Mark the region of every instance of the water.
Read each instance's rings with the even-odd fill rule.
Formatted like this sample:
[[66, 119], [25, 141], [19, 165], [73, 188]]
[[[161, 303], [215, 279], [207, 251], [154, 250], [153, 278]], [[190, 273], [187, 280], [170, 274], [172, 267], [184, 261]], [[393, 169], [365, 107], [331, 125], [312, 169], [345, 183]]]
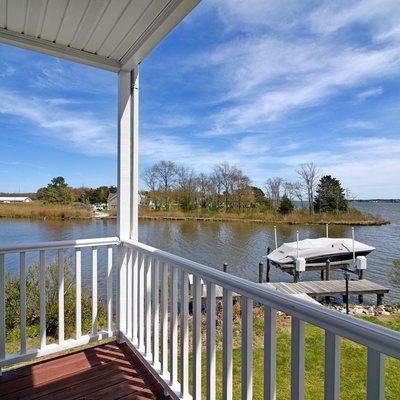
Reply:
[[[139, 235], [142, 242], [198, 262], [221, 269], [224, 262], [228, 263], [230, 273], [255, 281], [258, 281], [258, 264], [265, 254], [267, 246], [274, 247], [274, 234], [272, 225], [238, 222], [155, 221], [140, 221]], [[390, 293], [385, 297], [388, 302], [400, 302], [400, 288], [393, 287], [389, 277], [393, 259], [400, 258], [400, 204], [382, 203], [356, 203], [357, 208], [365, 212], [380, 216], [391, 221], [390, 225], [375, 227], [355, 227], [356, 240], [372, 245], [377, 248], [368, 258], [368, 268], [366, 272], [366, 278], [390, 288]], [[0, 246], [22, 243], [112, 236], [116, 235], [116, 220], [100, 220], [72, 222], [17, 220], [0, 220]], [[325, 236], [325, 226], [305, 226], [279, 225], [278, 230], [278, 243], [295, 240], [297, 228], [301, 238]], [[99, 293], [105, 295], [105, 251], [99, 249]], [[90, 288], [90, 248], [83, 253], [83, 285]], [[351, 237], [351, 227], [343, 226], [330, 226], [330, 237]], [[18, 256], [7, 256], [6, 261], [6, 271], [16, 274], [18, 270]], [[271, 274], [271, 281], [291, 281], [291, 277], [272, 267]], [[319, 279], [319, 272], [304, 273], [304, 279]], [[28, 253], [27, 258], [28, 264], [37, 261], [38, 253]], [[339, 271], [333, 271], [332, 278], [342, 278], [343, 274]], [[53, 252], [48, 252], [47, 261], [51, 261], [57, 255]], [[374, 301], [373, 297], [366, 300]]]

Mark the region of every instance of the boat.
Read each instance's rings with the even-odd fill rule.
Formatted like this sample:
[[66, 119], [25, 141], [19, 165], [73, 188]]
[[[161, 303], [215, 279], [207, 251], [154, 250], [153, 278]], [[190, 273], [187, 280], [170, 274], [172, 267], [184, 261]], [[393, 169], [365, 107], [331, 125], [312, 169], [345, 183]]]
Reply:
[[352, 239], [344, 238], [318, 238], [316, 239], [308, 239], [285, 243], [267, 255], [267, 259], [274, 264], [282, 267], [295, 265], [296, 258], [304, 258], [307, 266], [321, 266], [325, 265], [327, 260], [331, 261], [331, 265], [335, 265], [348, 264], [355, 261], [356, 257], [361, 256], [366, 256], [376, 248]]

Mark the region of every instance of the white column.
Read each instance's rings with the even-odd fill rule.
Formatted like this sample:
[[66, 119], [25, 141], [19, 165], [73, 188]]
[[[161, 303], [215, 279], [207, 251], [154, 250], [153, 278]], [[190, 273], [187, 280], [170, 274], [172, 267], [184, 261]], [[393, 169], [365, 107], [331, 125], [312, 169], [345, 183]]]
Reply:
[[[127, 239], [138, 240], [138, 139], [139, 123], [138, 119], [139, 113], [138, 105], [139, 97], [139, 68], [137, 67], [130, 72], [123, 71], [119, 72], [118, 81], [118, 108], [119, 114], [118, 137], [118, 194], [117, 223], [118, 235], [121, 240]], [[126, 281], [127, 273], [127, 268], [132, 268], [132, 263], [129, 263], [129, 259], [126, 248], [121, 245], [119, 249], [118, 288], [118, 326], [121, 331], [127, 333], [127, 321], [126, 317], [129, 312], [126, 308], [127, 306], [127, 286], [132, 284]], [[132, 293], [133, 297], [138, 293]]]

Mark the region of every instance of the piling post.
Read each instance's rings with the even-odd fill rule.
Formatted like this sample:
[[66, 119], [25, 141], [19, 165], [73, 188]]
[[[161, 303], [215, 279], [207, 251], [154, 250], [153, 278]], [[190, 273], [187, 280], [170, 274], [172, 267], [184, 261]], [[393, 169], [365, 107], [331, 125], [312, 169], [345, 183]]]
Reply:
[[[367, 267], [367, 261], [366, 257], [362, 256], [360, 256], [356, 258], [356, 265], [358, 272], [358, 276], [359, 280], [364, 279], [364, 274]], [[358, 297], [358, 300], [360, 304], [363, 303], [363, 295], [360, 294]]]
[[346, 286], [345, 287], [346, 293], [345, 297], [346, 309], [346, 314], [349, 314], [349, 279], [350, 275], [348, 271], [345, 271], [344, 275], [345, 277], [345, 282]]
[[223, 264], [223, 272], [225, 272], [226, 273], [228, 268], [228, 264], [226, 262], [224, 263]]
[[[328, 281], [330, 280], [330, 263], [331, 265], [329, 258], [327, 261], [326, 259], [325, 272], [325, 280]], [[326, 303], [330, 303], [330, 296], [326, 296], [325, 299]]]
[[259, 283], [263, 283], [264, 266], [263, 262], [259, 262]]
[[[266, 282], [270, 282], [270, 261], [267, 257], [267, 261], [266, 276]], [[267, 255], [270, 254], [271, 249], [270, 248], [269, 246], [267, 249]]]

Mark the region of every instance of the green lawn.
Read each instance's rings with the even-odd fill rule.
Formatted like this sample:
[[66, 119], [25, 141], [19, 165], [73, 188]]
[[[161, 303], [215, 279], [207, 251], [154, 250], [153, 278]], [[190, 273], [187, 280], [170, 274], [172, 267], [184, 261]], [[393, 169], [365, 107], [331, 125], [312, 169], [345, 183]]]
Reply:
[[[341, 399], [348, 400], [365, 399], [366, 389], [366, 348], [349, 341], [342, 339], [341, 344]], [[313, 400], [323, 399], [324, 377], [324, 331], [306, 323], [306, 399]], [[277, 400], [290, 399], [290, 318], [285, 316], [279, 316], [277, 327]], [[254, 399], [263, 399], [263, 308], [254, 308], [254, 338], [253, 342], [254, 354]], [[240, 308], [237, 303], [234, 308], [234, 320], [233, 329], [234, 333], [233, 346], [234, 367], [233, 384], [234, 399], [241, 399], [241, 373], [240, 369], [241, 359], [241, 345]], [[386, 370], [386, 400], [400, 400], [400, 361], [387, 357]], [[217, 398], [222, 399], [222, 330], [220, 314], [217, 319]], [[369, 321], [400, 331], [400, 314], [395, 314], [388, 316], [378, 317], [367, 317]], [[205, 316], [202, 329], [203, 335], [202, 369], [204, 398], [206, 387], [206, 379]], [[7, 352], [19, 351], [19, 336], [17, 332], [8, 337]], [[34, 347], [39, 343], [34, 329], [28, 333], [28, 347]], [[48, 338], [48, 342], [53, 342], [54, 338]], [[32, 336], [36, 336], [35, 340]]]
[[[366, 399], [366, 348], [347, 340], [342, 339], [341, 344], [341, 399], [346, 400]], [[306, 372], [305, 381], [306, 393], [305, 398], [311, 400], [323, 400], [324, 396], [324, 331], [311, 325], [306, 324]], [[290, 399], [290, 319], [279, 318], [277, 337], [277, 399]], [[253, 366], [254, 374], [254, 399], [263, 399], [263, 319], [256, 311], [254, 322], [254, 362]], [[386, 400], [400, 400], [400, 361], [387, 357], [386, 370]], [[241, 399], [241, 375], [240, 322], [238, 318], [234, 324], [234, 347], [233, 356], [234, 360], [233, 383], [234, 399]], [[379, 318], [371, 317], [367, 318], [372, 322], [389, 327], [400, 331], [400, 314]], [[220, 347], [217, 352], [217, 398], [222, 399], [222, 350]], [[205, 352], [203, 352], [203, 388], [204, 394], [206, 389], [206, 373]]]

